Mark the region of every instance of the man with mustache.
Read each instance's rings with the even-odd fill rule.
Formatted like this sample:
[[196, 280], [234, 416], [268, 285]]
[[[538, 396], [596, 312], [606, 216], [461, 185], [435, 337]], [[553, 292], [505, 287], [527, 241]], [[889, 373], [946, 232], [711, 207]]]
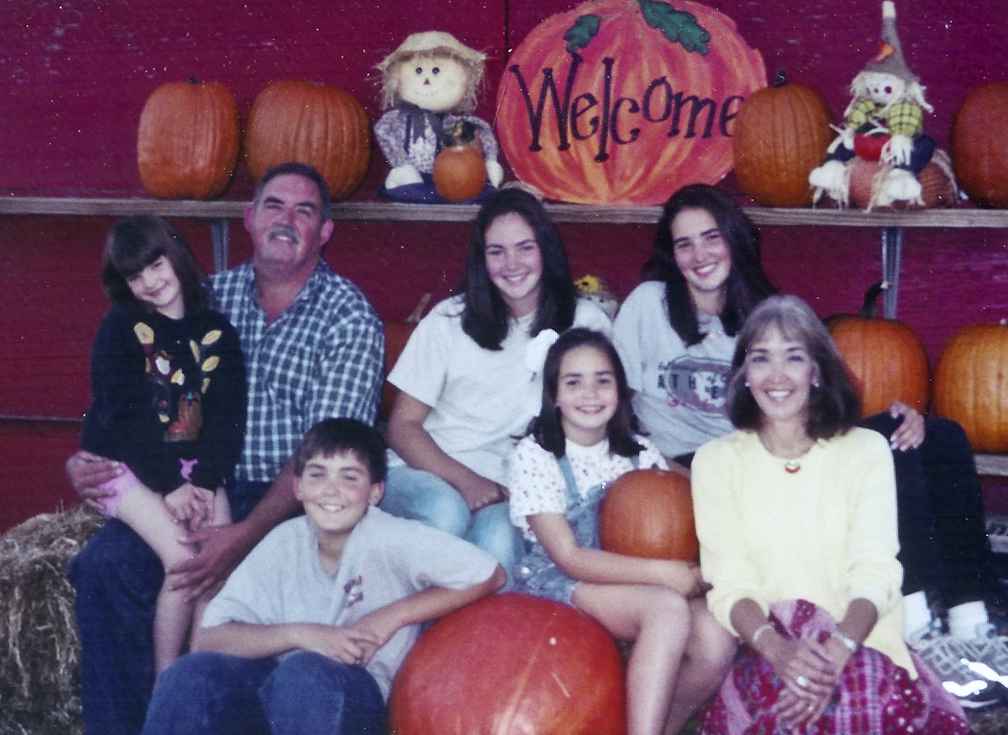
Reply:
[[[227, 489], [235, 523], [189, 534], [194, 557], [169, 571], [175, 587], [190, 590], [192, 597], [218, 589], [235, 566], [271, 528], [299, 511], [294, 495], [292, 456], [304, 432], [319, 421], [331, 417], [348, 417], [374, 423], [383, 375], [383, 329], [374, 308], [353, 284], [333, 272], [320, 256], [333, 231], [328, 187], [312, 167], [292, 162], [269, 170], [258, 185], [243, 220], [253, 244], [252, 260], [211, 278], [219, 306], [238, 331], [246, 363], [249, 391], [245, 443], [234, 486]], [[86, 735], [136, 735], [141, 729], [153, 686], [152, 608], [165, 573], [156, 555], [126, 525], [110, 520], [73, 561], [67, 573], [77, 592], [76, 610], [82, 646], [81, 677]], [[116, 463], [79, 450], [67, 461], [67, 473], [80, 496], [88, 501], [100, 496], [99, 484], [121, 472]]]

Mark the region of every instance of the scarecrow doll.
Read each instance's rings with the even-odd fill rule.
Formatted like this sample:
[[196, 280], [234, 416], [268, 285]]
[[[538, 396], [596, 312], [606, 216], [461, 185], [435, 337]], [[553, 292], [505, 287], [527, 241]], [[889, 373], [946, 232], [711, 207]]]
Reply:
[[870, 206], [886, 206], [896, 202], [921, 203], [921, 185], [917, 175], [930, 161], [935, 147], [935, 141], [923, 133], [923, 113], [934, 110], [924, 99], [924, 87], [906, 65], [896, 31], [894, 2], [887, 0], [883, 4], [882, 40], [877, 54], [853, 80], [850, 89], [853, 97], [844, 114], [844, 126], [830, 146], [825, 161], [810, 173], [809, 178], [817, 201], [824, 193], [844, 205], [848, 205], [851, 167], [855, 157], [880, 163], [872, 185]]
[[460, 43], [455, 37], [445, 32], [429, 31], [413, 34], [376, 66], [382, 75], [382, 107], [386, 111], [374, 126], [375, 136], [390, 166], [381, 193], [393, 199], [403, 201], [443, 201], [433, 188], [432, 170], [446, 134], [463, 124], [472, 131], [485, 159], [488, 184], [495, 188], [503, 179], [503, 169], [497, 160], [498, 146], [490, 126], [486, 121], [468, 114], [475, 108], [477, 91], [483, 78], [485, 55]]

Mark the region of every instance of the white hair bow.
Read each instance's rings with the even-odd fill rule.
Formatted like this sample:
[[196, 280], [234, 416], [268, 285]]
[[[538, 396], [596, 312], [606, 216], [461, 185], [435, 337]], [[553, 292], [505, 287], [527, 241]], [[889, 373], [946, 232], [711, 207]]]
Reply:
[[548, 350], [555, 343], [559, 336], [555, 330], [551, 329], [547, 329], [542, 331], [534, 338], [529, 343], [526, 348], [525, 355], [525, 366], [534, 374], [538, 374], [542, 372]]

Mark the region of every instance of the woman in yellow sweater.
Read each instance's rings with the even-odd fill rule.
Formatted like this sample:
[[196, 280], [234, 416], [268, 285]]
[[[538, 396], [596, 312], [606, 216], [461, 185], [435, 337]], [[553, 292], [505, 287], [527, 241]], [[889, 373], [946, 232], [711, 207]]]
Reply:
[[703, 576], [712, 586], [707, 603], [717, 619], [742, 640], [736, 661], [704, 721], [703, 733], [808, 732], [882, 733], [889, 732], [965, 733], [969, 730], [962, 709], [924, 665], [918, 667], [903, 638], [895, 485], [891, 452], [880, 434], [856, 427], [859, 411], [857, 395], [845, 374], [840, 357], [822, 323], [805, 303], [793, 296], [773, 296], [756, 307], [740, 331], [727, 386], [726, 406], [736, 432], [701, 446], [692, 464], [692, 483]]

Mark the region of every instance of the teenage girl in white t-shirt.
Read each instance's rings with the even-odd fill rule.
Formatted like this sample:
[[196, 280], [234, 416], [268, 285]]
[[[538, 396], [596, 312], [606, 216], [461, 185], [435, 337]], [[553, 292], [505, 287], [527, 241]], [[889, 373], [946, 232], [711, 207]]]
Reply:
[[516, 189], [502, 189], [487, 199], [478, 213], [473, 227], [464, 279], [453, 296], [437, 305], [418, 325], [388, 378], [400, 391], [389, 418], [388, 441], [394, 451], [381, 507], [395, 515], [417, 519], [469, 540], [495, 556], [512, 579], [520, 544], [509, 518], [502, 462], [539, 407], [542, 359], [527, 360], [543, 338], [579, 323], [610, 332], [609, 318], [594, 304], [577, 298], [562, 241], [541, 203], [532, 194]]

